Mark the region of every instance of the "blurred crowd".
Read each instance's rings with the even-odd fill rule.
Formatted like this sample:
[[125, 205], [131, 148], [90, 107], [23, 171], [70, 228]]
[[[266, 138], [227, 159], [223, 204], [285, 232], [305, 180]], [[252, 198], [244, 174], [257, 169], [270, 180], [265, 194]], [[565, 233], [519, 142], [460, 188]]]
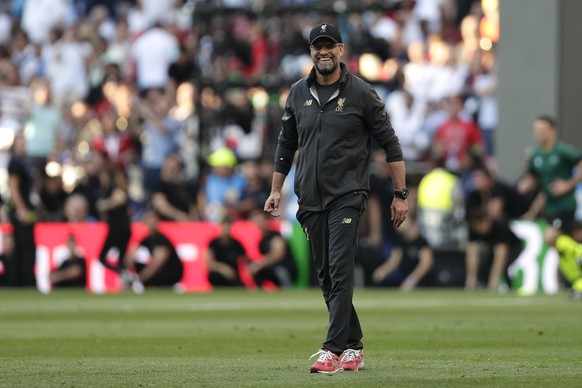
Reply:
[[[153, 209], [161, 220], [221, 222], [248, 219], [269, 195], [272, 164], [283, 108], [290, 85], [312, 69], [306, 36], [314, 25], [324, 20], [339, 26], [347, 50], [343, 59], [351, 71], [374, 85], [384, 102], [403, 149], [412, 195], [413, 216], [401, 233], [391, 229], [389, 217], [390, 179], [381, 155], [374, 159], [369, 210], [362, 231], [362, 250], [381, 252], [369, 263], [363, 263], [366, 284], [382, 284], [394, 270], [389, 266], [378, 269], [394, 245], [400, 260], [425, 248], [454, 251], [474, 238], [477, 229], [466, 226], [484, 218], [536, 217], [529, 205], [534, 204], [537, 192], [518, 192], [516, 184], [499, 182], [495, 176], [495, 134], [498, 124], [496, 59], [495, 50], [499, 35], [498, 0], [285, 0], [277, 3], [259, 0], [11, 0], [0, 4], [0, 185], [5, 203], [4, 220], [13, 212], [19, 220], [84, 222], [102, 220], [120, 236], [128, 225]], [[429, 254], [421, 254], [423, 263], [403, 287], [414, 287], [431, 268]], [[9, 162], [18, 158], [20, 168], [11, 174], [30, 181], [30, 185], [10, 187]], [[295, 207], [292, 188], [287, 188], [286, 218], [293, 221]], [[19, 209], [14, 209], [13, 192], [20, 190], [27, 197]], [[489, 209], [484, 217], [466, 209], [471, 206]], [[502, 205], [482, 205], [492, 197], [502, 197]], [[466, 286], [474, 289], [477, 280], [468, 278]], [[125, 243], [108, 240], [112, 247]]]
[[[15, 0], [3, 3], [0, 12], [0, 164], [2, 191], [8, 193], [6, 169], [15, 136], [23, 136], [36, 181], [32, 190], [38, 219], [47, 221], [68, 220], [66, 201], [73, 208], [83, 202], [76, 194], [83, 184], [95, 185], [101, 169], [111, 167], [125, 183], [132, 219], [137, 220], [146, 205], [154, 204], [169, 219], [218, 221], [226, 208], [242, 218], [261, 203], [269, 189], [270, 169], [280, 125], [282, 107], [290, 84], [308, 72], [311, 66], [306, 35], [312, 25], [323, 19], [336, 23], [344, 34], [348, 54], [343, 58], [353, 72], [375, 84], [393, 121], [412, 172], [425, 173], [430, 149], [438, 147], [447, 159], [447, 167], [459, 173], [465, 151], [471, 147], [489, 157], [494, 154], [492, 137], [497, 125], [495, 64], [494, 47], [498, 35], [496, 1], [367, 1], [361, 2], [285, 1], [276, 6], [262, 1], [215, 1], [153, 0], [125, 1], [93, 0]], [[84, 194], [89, 212], [75, 215], [83, 219], [99, 219], [96, 199]], [[184, 186], [182, 195], [168, 189], [165, 195], [156, 195], [163, 181]], [[229, 186], [220, 193], [212, 188], [214, 174], [226, 178], [215, 184]], [[210, 161], [212, 152], [222, 153]]]

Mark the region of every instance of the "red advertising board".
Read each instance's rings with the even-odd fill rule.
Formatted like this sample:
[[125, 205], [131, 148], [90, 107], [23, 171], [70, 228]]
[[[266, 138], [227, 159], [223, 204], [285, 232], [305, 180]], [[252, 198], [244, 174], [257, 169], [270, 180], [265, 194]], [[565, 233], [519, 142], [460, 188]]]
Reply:
[[[98, 259], [101, 248], [107, 233], [107, 226], [102, 223], [84, 223], [78, 224], [56, 223], [38, 223], [35, 229], [35, 238], [37, 246], [36, 274], [39, 291], [48, 292], [52, 289], [49, 279], [50, 272], [58, 267], [66, 257], [66, 242], [69, 235], [73, 235], [87, 262], [87, 290], [97, 293], [119, 292], [122, 288], [121, 279], [119, 275], [103, 266]], [[200, 222], [190, 223], [160, 223], [160, 230], [172, 241], [184, 265], [184, 274], [178, 286], [183, 292], [202, 292], [212, 290], [208, 281], [205, 263], [205, 254], [210, 241], [218, 236], [220, 228], [218, 224]], [[232, 235], [243, 244], [250, 259], [254, 260], [260, 257], [258, 247], [261, 236], [259, 229], [253, 224], [247, 221], [234, 222], [231, 231]], [[145, 225], [135, 222], [132, 226], [132, 235], [129, 247], [135, 246], [148, 233]], [[113, 262], [119, 260], [118, 252], [109, 251], [107, 260]], [[0, 235], [10, 231], [10, 225], [0, 224]], [[274, 223], [273, 228], [279, 228], [279, 224]]]

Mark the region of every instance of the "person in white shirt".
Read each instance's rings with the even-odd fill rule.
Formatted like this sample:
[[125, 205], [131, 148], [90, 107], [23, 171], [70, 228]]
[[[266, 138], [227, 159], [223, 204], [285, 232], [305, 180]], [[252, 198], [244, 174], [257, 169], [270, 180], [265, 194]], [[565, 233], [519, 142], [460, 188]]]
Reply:
[[75, 27], [70, 27], [65, 30], [62, 38], [58, 41], [46, 51], [47, 78], [50, 82], [51, 88], [57, 105], [78, 100], [83, 98], [87, 95], [89, 87], [87, 76], [87, 70], [86, 61], [92, 51], [91, 43], [79, 41], [78, 32]]
[[164, 88], [168, 79], [168, 70], [171, 64], [176, 61], [179, 55], [179, 45], [176, 37], [171, 34], [161, 27], [161, 23], [156, 23], [153, 27], [140, 36], [134, 43], [131, 49], [130, 56], [136, 67], [136, 82], [140, 91], [157, 88]]
[[447, 12], [448, 0], [417, 0], [413, 9], [413, 14], [420, 20], [427, 24], [428, 32], [431, 34], [437, 34], [441, 32], [443, 22], [443, 18]]
[[68, 19], [70, 8], [72, 5], [72, 0], [26, 0], [23, 11], [22, 19], [21, 23], [24, 30], [28, 35], [31, 41], [35, 43], [41, 43], [45, 42], [51, 29], [60, 24], [64, 24]]
[[484, 139], [486, 154], [490, 156], [494, 155], [494, 132], [498, 124], [498, 120], [497, 85], [497, 76], [494, 70], [494, 54], [490, 53], [484, 53], [481, 59], [481, 72], [475, 76], [473, 83], [473, 88], [476, 95], [479, 99], [478, 124], [482, 131]]
[[399, 89], [391, 92], [386, 101], [386, 108], [401, 144], [406, 160], [415, 161], [420, 160], [427, 153], [430, 142], [430, 137], [424, 130], [424, 124], [427, 112], [427, 105], [425, 101], [419, 98], [414, 98], [411, 93], [403, 89]]

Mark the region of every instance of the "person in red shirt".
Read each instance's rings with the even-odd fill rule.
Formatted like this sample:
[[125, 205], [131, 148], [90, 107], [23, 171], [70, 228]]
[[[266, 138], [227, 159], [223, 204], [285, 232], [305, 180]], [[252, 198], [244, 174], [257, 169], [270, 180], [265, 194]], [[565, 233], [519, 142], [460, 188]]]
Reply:
[[442, 154], [445, 157], [447, 169], [452, 172], [459, 173], [464, 165], [463, 160], [470, 150], [475, 147], [482, 148], [483, 141], [481, 131], [472, 120], [464, 118], [461, 114], [463, 107], [463, 101], [462, 96], [456, 95], [447, 99], [446, 104], [446, 108], [449, 114], [449, 119], [439, 126], [434, 135], [434, 145]]
[[134, 149], [132, 141], [128, 134], [119, 130], [117, 127], [118, 115], [114, 109], [110, 108], [100, 113], [98, 117], [101, 128], [101, 135], [93, 139], [91, 146], [92, 150], [103, 153], [113, 163], [116, 168], [125, 173], [130, 162], [134, 155]]

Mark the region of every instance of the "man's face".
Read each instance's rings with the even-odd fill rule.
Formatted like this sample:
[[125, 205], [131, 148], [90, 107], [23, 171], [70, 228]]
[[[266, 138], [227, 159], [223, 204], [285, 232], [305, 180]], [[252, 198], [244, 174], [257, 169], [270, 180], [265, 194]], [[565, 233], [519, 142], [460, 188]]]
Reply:
[[310, 46], [310, 50], [313, 63], [319, 73], [323, 75], [328, 75], [334, 72], [339, 65], [339, 61], [343, 53], [344, 48], [342, 44], [337, 44], [329, 38], [319, 38]]
[[535, 120], [533, 127], [534, 133], [534, 137], [537, 143], [541, 145], [548, 143], [555, 135], [555, 131], [546, 120]]
[[485, 173], [485, 172], [478, 170], [476, 170], [473, 174], [473, 184], [475, 189], [479, 191], [484, 191], [490, 188], [490, 179]]

